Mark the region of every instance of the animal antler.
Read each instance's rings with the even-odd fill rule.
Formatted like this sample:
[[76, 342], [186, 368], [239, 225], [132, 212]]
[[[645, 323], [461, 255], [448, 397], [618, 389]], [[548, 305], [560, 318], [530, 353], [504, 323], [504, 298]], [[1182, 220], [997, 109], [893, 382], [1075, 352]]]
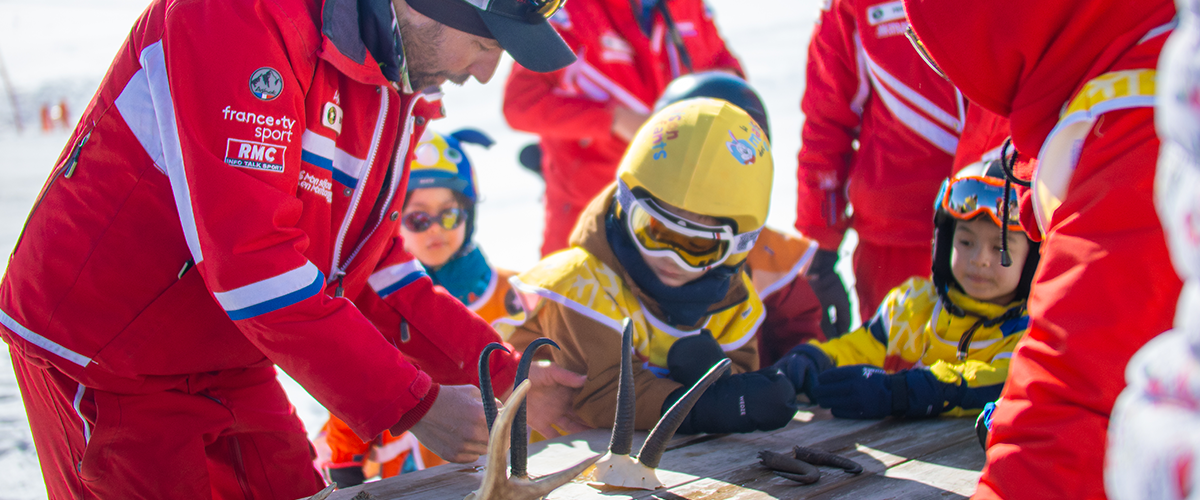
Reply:
[[669, 441], [704, 391], [728, 369], [731, 363], [727, 358], [718, 362], [677, 401], [660, 419], [644, 443], [637, 459], [631, 457], [635, 409], [635, 396], [632, 372], [632, 321], [626, 317], [623, 325], [622, 344], [622, 365], [619, 379], [617, 411], [609, 451], [597, 464], [593, 476], [595, 480], [608, 485], [651, 490], [663, 487], [663, 483], [658, 479], [655, 471]]
[[[494, 397], [490, 382], [490, 374], [488, 358], [492, 351], [505, 348], [499, 343], [489, 344], [482, 352], [479, 365], [480, 373], [480, 386], [490, 430], [485, 476], [478, 490], [468, 495], [465, 500], [531, 500], [540, 498], [571, 480], [596, 462], [599, 457], [593, 457], [562, 471], [546, 476], [535, 481], [529, 479], [525, 470], [528, 455], [524, 413], [526, 395], [532, 383], [526, 379], [533, 353], [542, 345], [547, 344], [558, 346], [548, 339], [542, 338], [532, 343], [526, 348], [517, 373], [517, 385], [508, 402], [495, 418]], [[512, 477], [507, 476], [504, 449], [511, 449], [513, 466]], [[517, 426], [521, 429], [518, 437]], [[492, 413], [487, 413], [490, 406]]]

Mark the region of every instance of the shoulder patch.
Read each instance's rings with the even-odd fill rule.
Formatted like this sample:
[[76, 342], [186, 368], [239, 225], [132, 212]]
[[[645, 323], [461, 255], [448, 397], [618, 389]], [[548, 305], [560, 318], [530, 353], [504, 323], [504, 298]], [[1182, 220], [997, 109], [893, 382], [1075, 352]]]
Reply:
[[259, 100], [270, 101], [281, 95], [284, 86], [282, 77], [278, 71], [270, 67], [262, 67], [252, 72], [249, 82], [249, 86], [251, 91]]
[[342, 122], [343, 112], [339, 105], [338, 105], [333, 102], [327, 102], [324, 107], [322, 114], [322, 124], [340, 134], [342, 129]]
[[902, 0], [896, 0], [894, 1], [877, 4], [868, 7], [866, 12], [868, 22], [872, 27], [885, 22], [894, 21], [907, 18], [904, 9]]

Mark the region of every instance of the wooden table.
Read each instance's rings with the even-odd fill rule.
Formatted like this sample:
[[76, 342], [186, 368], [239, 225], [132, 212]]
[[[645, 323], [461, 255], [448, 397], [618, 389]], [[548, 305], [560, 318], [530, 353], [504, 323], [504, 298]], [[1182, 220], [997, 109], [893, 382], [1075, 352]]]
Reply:
[[[799, 412], [794, 421], [778, 431], [730, 435], [676, 436], [662, 459], [657, 475], [668, 487], [654, 491], [600, 491], [578, 479], [552, 492], [549, 499], [730, 499], [813, 498], [882, 499], [965, 498], [974, 492], [985, 458], [974, 432], [974, 418], [948, 418], [912, 421], [834, 419], [826, 410], [815, 407]], [[473, 465], [448, 464], [335, 492], [328, 500], [380, 500], [398, 498], [460, 499], [477, 488], [482, 477], [482, 460]], [[865, 472], [854, 477], [835, 468], [821, 467], [822, 478], [813, 485], [802, 485], [776, 476], [759, 464], [756, 453], [761, 450], [789, 451], [793, 445], [810, 446], [840, 454], [861, 464]], [[530, 445], [529, 472], [536, 478], [607, 451], [610, 431], [598, 429]], [[639, 433], [633, 448], [638, 450], [646, 433]]]

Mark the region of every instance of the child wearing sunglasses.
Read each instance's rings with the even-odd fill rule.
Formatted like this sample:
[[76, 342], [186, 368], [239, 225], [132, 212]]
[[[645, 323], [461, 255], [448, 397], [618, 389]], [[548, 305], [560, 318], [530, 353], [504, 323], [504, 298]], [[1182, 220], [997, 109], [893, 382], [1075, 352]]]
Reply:
[[622, 321], [632, 319], [637, 429], [650, 429], [676, 400], [715, 363], [727, 357], [733, 362], [734, 374], [722, 378], [705, 392], [678, 431], [724, 433], [777, 429], [787, 424], [795, 414], [795, 392], [789, 381], [776, 370], [758, 371], [755, 334], [765, 317], [764, 306], [742, 267], [764, 224], [770, 200], [773, 166], [770, 144], [761, 128], [741, 108], [716, 99], [687, 99], [657, 111], [635, 137], [620, 163], [617, 182], [591, 201], [572, 232], [570, 248], [550, 255], [530, 270], [511, 280], [524, 311], [510, 320], [501, 320], [500, 332], [519, 348], [542, 336], [555, 340], [561, 350], [550, 350], [554, 364], [588, 377], [574, 401], [575, 414], [592, 428], [613, 426], [621, 356]]
[[[891, 290], [873, 317], [859, 329], [837, 339], [800, 345], [775, 365], [787, 375], [800, 394], [805, 394], [838, 417], [866, 419], [892, 416], [913, 418], [974, 415], [999, 397], [1015, 346], [1028, 330], [1029, 319], [1025, 304], [1039, 259], [1039, 244], [1028, 239], [1017, 220], [1016, 193], [1005, 189], [1000, 161], [974, 163], [944, 182], [936, 200], [932, 281], [916, 277]], [[1001, 264], [1006, 250], [1011, 260], [1008, 266]], [[1011, 209], [1005, 213], [1002, 200], [1007, 200]]]
[[[443, 287], [489, 323], [509, 313], [504, 299], [512, 300], [507, 279], [516, 273], [492, 267], [472, 239], [478, 196], [473, 168], [462, 147], [463, 142], [490, 147], [493, 141], [483, 133], [472, 129], [465, 129], [446, 135], [427, 130], [414, 151], [400, 229], [406, 251], [416, 257], [435, 284]], [[328, 470], [330, 478], [342, 487], [358, 484], [373, 476], [390, 477], [404, 471], [419, 470], [446, 462], [422, 446], [410, 432], [396, 437], [387, 432], [367, 443], [360, 439], [337, 417], [331, 416], [314, 442], [318, 452], [318, 467]]]

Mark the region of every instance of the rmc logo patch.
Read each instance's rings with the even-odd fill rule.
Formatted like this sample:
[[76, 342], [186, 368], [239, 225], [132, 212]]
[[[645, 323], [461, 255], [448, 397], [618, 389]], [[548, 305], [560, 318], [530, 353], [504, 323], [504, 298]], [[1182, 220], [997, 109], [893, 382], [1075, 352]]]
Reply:
[[240, 140], [229, 138], [227, 142], [227, 146], [224, 163], [232, 166], [277, 172], [284, 172], [284, 157], [286, 146], [277, 145]]
[[254, 71], [251, 76], [249, 82], [250, 89], [257, 98], [264, 101], [270, 101], [281, 95], [283, 88], [283, 81], [280, 73], [273, 68], [269, 67], [263, 67]]

